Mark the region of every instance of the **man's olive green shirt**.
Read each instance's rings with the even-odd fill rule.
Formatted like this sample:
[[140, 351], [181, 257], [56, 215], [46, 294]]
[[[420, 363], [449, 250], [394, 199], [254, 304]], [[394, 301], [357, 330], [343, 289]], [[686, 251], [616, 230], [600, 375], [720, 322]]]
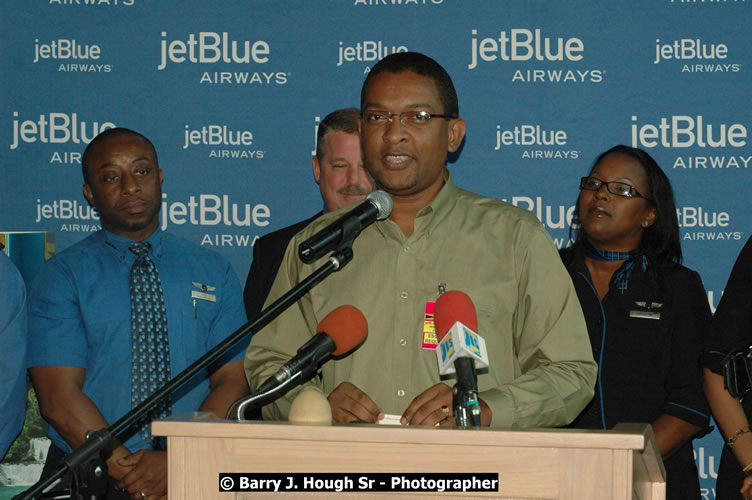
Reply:
[[[592, 357], [586, 326], [575, 290], [548, 233], [532, 213], [498, 200], [487, 198], [455, 187], [445, 170], [445, 185], [435, 199], [415, 216], [413, 234], [407, 238], [398, 225], [390, 220], [379, 221], [364, 230], [353, 243], [354, 259], [340, 271], [334, 273], [252, 338], [244, 363], [251, 391], [279, 369], [316, 331], [317, 324], [332, 310], [347, 303], [357, 307], [366, 317], [369, 328], [367, 340], [351, 355], [339, 360], [330, 360], [310, 383], [318, 385], [327, 395], [345, 380], [360, 388], [387, 414], [402, 414], [413, 398], [440, 381], [435, 350], [421, 348], [427, 302], [437, 300], [439, 283], [470, 295], [478, 314], [478, 334], [485, 339], [490, 360], [488, 370], [478, 375], [479, 396], [493, 411], [492, 427], [512, 428], [558, 426], [570, 423], [591, 399], [598, 368]], [[345, 208], [321, 217], [292, 239], [267, 301], [267, 306], [326, 262], [327, 256], [307, 266], [297, 258], [298, 244], [349, 210]], [[286, 420], [291, 402], [298, 391], [294, 390], [263, 410], [264, 419]], [[451, 387], [455, 380], [444, 380]]]

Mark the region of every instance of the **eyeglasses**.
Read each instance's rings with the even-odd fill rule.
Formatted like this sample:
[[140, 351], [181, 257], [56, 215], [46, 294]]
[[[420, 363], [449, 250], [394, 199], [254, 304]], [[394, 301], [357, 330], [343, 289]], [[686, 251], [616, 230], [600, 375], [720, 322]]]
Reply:
[[398, 116], [401, 125], [413, 128], [422, 128], [427, 126], [430, 122], [432, 118], [436, 118], [453, 119], [457, 116], [442, 114], [433, 114], [423, 110], [411, 111], [406, 111], [398, 114], [394, 114], [388, 111], [380, 110], [367, 110], [362, 112], [363, 124], [369, 127], [383, 127], [388, 123], [392, 123], [393, 117]]
[[629, 184], [615, 181], [607, 182], [594, 177], [587, 176], [581, 178], [580, 185], [580, 190], [599, 191], [602, 186], [605, 185], [608, 191], [613, 194], [624, 197], [637, 197], [652, 202], [652, 200], [639, 193], [634, 187]]

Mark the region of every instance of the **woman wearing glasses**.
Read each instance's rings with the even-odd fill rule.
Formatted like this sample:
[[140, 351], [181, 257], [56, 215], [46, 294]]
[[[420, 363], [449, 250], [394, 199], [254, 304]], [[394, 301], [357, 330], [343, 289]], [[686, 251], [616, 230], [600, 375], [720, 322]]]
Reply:
[[709, 424], [709, 411], [702, 389], [700, 361], [703, 340], [709, 328], [711, 316], [705, 290], [698, 274], [680, 265], [682, 257], [674, 196], [668, 179], [654, 160], [643, 150], [617, 145], [598, 157], [588, 176], [581, 179], [577, 210], [581, 225], [572, 246], [561, 251], [562, 259], [572, 277], [586, 320], [594, 356], [599, 368], [594, 398], [573, 423], [574, 427], [608, 429], [621, 422], [651, 422], [667, 472], [667, 499], [700, 499], [699, 482], [690, 441]]

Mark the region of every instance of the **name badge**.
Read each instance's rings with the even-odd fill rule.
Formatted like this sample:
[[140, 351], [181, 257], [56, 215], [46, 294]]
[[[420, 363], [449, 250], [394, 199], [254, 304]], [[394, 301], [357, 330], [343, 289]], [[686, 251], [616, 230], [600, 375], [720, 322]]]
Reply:
[[421, 348], [426, 349], [435, 350], [438, 344], [438, 337], [435, 329], [434, 316], [434, 312], [435, 302], [427, 301], [425, 306], [423, 326]]
[[216, 295], [211, 294], [194, 290], [190, 292], [193, 299], [198, 299], [212, 302], [216, 302]]
[[633, 318], [649, 319], [656, 320], [660, 320], [661, 313], [656, 311], [634, 310], [630, 310], [629, 316]]
[[659, 320], [661, 315], [660, 312], [655, 310], [662, 308], [663, 304], [658, 302], [648, 301], [635, 301], [635, 303], [638, 307], [645, 308], [640, 310], [630, 310], [629, 316], [635, 318]]

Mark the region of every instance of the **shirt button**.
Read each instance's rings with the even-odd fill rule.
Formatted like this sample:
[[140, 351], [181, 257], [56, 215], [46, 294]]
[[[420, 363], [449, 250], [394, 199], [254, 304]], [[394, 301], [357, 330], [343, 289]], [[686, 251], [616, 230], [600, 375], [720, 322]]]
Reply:
[[400, 339], [399, 344], [403, 347], [407, 345], [407, 343], [406, 339]]
[[410, 247], [408, 246], [404, 246], [403, 248], [403, 252], [408, 253], [410, 251]]
[[397, 396], [401, 398], [405, 396], [405, 391], [401, 389], [400, 388], [397, 392]]
[[401, 292], [400, 296], [402, 297], [400, 298], [406, 299], [408, 296], [408, 292], [404, 291], [402, 292]]

